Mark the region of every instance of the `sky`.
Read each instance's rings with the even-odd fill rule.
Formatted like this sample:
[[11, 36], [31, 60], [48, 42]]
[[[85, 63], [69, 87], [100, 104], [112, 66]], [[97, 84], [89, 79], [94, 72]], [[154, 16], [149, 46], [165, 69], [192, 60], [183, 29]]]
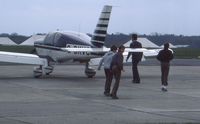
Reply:
[[99, 17], [101, 11], [104, 5], [112, 5], [113, 7], [111, 18], [109, 25], [108, 32], [109, 34], [114, 33], [120, 33], [131, 34], [129, 33], [148, 34], [146, 35], [152, 34], [156, 32], [162, 34], [172, 34], [189, 36], [196, 35], [200, 35], [200, 0], [0, 0], [0, 33], [17, 33], [23, 35], [32, 35], [38, 33], [46, 33], [57, 30], [66, 31], [76, 31], [86, 33], [93, 33]]

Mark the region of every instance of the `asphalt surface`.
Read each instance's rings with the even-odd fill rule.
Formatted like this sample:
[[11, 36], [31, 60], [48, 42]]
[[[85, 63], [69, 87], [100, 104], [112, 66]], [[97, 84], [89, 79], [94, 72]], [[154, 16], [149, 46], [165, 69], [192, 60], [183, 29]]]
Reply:
[[200, 66], [183, 66], [174, 64], [170, 69], [168, 92], [163, 92], [159, 89], [161, 85], [160, 80], [160, 66], [147, 66], [142, 64], [139, 66], [139, 70], [141, 77], [141, 84], [135, 84], [131, 83], [132, 76], [130, 66], [125, 66], [125, 71], [122, 75], [120, 86], [118, 92], [119, 100], [114, 100], [109, 97], [105, 97], [103, 94], [104, 83], [105, 79], [103, 70], [97, 71], [96, 78], [88, 79], [84, 74], [84, 66], [77, 66], [73, 65], [69, 66], [64, 65], [56, 66], [54, 71], [51, 75], [42, 77], [43, 78], [37, 79], [33, 78], [33, 71], [32, 73], [33, 66], [23, 65], [1, 65], [0, 76], [0, 124], [100, 124], [104, 123], [109, 124], [122, 124], [145, 123], [200, 123], [200, 75]]

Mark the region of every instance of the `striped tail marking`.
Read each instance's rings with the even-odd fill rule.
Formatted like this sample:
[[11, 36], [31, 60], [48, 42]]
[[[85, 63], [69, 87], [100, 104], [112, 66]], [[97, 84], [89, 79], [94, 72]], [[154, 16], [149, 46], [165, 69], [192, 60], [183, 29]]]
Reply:
[[94, 46], [98, 47], [102, 47], [104, 44], [107, 33], [108, 26], [109, 22], [112, 9], [112, 6], [109, 6], [108, 5], [104, 6], [104, 7], [99, 18], [98, 22], [96, 26], [96, 28], [93, 34], [91, 41]]

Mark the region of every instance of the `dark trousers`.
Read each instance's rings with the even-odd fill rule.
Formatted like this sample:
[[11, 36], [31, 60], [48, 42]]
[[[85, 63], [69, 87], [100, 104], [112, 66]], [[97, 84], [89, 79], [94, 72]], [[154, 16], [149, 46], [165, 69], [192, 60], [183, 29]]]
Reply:
[[166, 62], [161, 62], [161, 79], [162, 85], [167, 86], [168, 84], [168, 77], [169, 71], [170, 63]]
[[113, 73], [112, 73], [111, 69], [104, 69], [106, 78], [105, 85], [105, 89], [104, 93], [110, 93], [110, 89], [113, 77]]
[[140, 78], [138, 70], [138, 66], [137, 68], [139, 61], [132, 61], [132, 70], [133, 78], [133, 82], [140, 83]]
[[113, 74], [115, 79], [115, 83], [113, 87], [112, 92], [112, 94], [111, 92], [112, 96], [117, 96], [117, 93], [119, 86], [121, 75], [121, 70], [117, 68], [112, 70], [113, 72]]

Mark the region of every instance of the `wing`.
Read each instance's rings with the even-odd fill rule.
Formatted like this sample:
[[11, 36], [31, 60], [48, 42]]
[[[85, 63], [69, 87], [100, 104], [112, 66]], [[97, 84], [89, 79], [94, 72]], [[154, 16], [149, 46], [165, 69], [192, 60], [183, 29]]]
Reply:
[[3, 62], [17, 63], [24, 64], [40, 65], [48, 66], [47, 65], [49, 64], [47, 64], [47, 60], [39, 57], [39, 56], [32, 54], [18, 53], [12, 52], [8, 52], [0, 51], [0, 61]]

